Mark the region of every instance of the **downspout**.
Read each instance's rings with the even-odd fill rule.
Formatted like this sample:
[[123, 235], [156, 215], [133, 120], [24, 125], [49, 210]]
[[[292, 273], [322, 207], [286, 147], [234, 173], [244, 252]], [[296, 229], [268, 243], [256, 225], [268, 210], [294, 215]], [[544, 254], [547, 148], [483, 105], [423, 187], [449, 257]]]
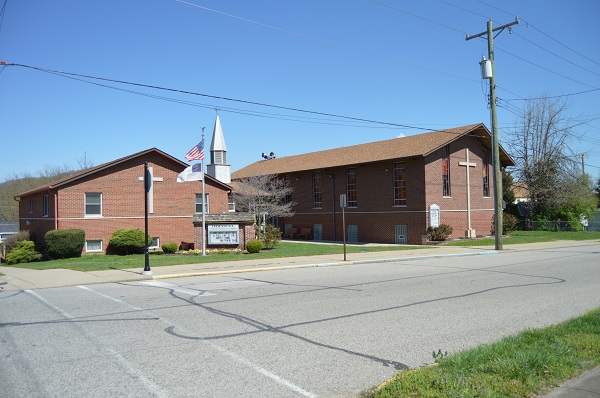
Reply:
[[55, 226], [55, 230], [58, 230], [58, 196], [56, 191], [54, 194], [54, 212]]

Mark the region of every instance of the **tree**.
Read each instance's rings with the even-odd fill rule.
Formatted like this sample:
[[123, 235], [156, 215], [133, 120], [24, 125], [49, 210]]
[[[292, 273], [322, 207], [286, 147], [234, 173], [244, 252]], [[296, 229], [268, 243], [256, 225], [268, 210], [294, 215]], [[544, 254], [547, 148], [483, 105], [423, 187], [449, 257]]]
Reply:
[[251, 213], [255, 215], [257, 222], [262, 223], [266, 218], [277, 217], [290, 217], [294, 215], [293, 208], [296, 203], [289, 199], [293, 190], [288, 184], [286, 180], [280, 178], [276, 175], [258, 175], [235, 180], [235, 188], [233, 195], [237, 210]]
[[81, 169], [76, 169], [66, 164], [62, 166], [47, 166], [40, 170], [35, 175], [29, 172], [18, 174], [14, 174], [1, 183], [0, 181], [0, 221], [17, 221], [19, 216], [18, 213], [18, 202], [14, 200], [14, 196], [53, 182], [61, 179], [84, 168], [89, 168], [94, 165], [91, 161], [84, 157], [82, 161], [77, 161]]
[[516, 119], [509, 146], [516, 165], [513, 173], [517, 180], [527, 185], [530, 194], [529, 211], [534, 218], [557, 219], [567, 217], [572, 220], [579, 219], [580, 214], [589, 214], [591, 188], [588, 177], [582, 176], [577, 161], [577, 156], [568, 144], [581, 136], [575, 131], [577, 127], [586, 122], [582, 117], [572, 118], [567, 115], [567, 102], [562, 100], [552, 100], [545, 95], [540, 98], [527, 101], [523, 111]]
[[504, 168], [502, 170], [502, 178], [503, 200], [505, 203], [504, 212], [518, 216], [519, 214], [518, 207], [515, 203], [516, 197], [514, 190], [514, 180], [512, 174]]

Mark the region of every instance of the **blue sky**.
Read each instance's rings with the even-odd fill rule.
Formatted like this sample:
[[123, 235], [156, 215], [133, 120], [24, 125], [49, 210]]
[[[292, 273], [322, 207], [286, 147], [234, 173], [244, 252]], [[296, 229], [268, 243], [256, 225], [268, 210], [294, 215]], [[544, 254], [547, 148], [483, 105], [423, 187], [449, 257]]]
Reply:
[[[496, 80], [498, 86], [500, 141], [504, 142], [525, 97], [589, 92], [569, 96], [569, 115], [592, 119], [577, 130], [585, 138], [573, 144], [577, 152], [585, 155], [586, 172], [600, 178], [600, 23], [600, 1], [535, 0], [527, 1], [432, 0], [408, 1], [393, 0], [301, 1], [269, 0], [240, 1], [192, 0], [119, 0], [85, 1], [5, 0], [0, 27], [0, 61], [216, 96], [429, 129], [440, 129], [482, 122], [491, 125], [486, 99], [487, 83], [481, 80], [478, 62], [488, 52], [485, 39], [465, 40], [465, 35], [483, 32], [490, 17], [495, 27], [512, 22], [518, 16], [522, 23], [496, 36]], [[209, 140], [218, 107], [233, 172], [259, 159], [262, 152], [274, 152], [279, 157], [421, 133], [425, 130], [361, 122], [149, 88], [85, 79], [117, 89], [112, 89], [20, 66], [0, 67], [0, 181], [27, 172], [35, 174], [46, 167], [77, 164], [83, 157], [98, 165], [154, 146], [182, 160], [186, 152], [200, 140], [203, 126]]]

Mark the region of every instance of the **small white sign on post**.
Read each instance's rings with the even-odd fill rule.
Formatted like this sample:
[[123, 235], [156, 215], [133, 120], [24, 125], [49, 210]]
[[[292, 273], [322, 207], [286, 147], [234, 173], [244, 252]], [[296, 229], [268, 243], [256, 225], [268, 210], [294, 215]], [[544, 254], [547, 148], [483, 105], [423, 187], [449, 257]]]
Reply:
[[433, 204], [429, 206], [429, 225], [430, 227], [435, 228], [439, 227], [440, 223], [440, 209], [439, 205], [435, 204]]
[[342, 208], [346, 208], [347, 206], [347, 195], [345, 194], [341, 194], [340, 197], [340, 207]]

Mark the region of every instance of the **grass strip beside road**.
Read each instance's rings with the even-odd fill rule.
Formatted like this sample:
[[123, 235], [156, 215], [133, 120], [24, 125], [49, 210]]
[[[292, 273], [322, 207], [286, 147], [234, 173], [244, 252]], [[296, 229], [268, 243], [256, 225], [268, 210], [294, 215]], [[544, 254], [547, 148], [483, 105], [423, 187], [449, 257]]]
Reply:
[[[155, 254], [150, 255], [150, 267], [155, 267], [175, 265], [261, 259], [307, 256], [330, 254], [339, 254], [342, 259], [343, 247], [338, 244], [312, 244], [281, 241], [273, 250], [263, 250], [259, 253], [251, 254], [224, 254], [212, 253], [206, 256], [195, 254], [179, 254], [175, 255]], [[54, 269], [67, 269], [79, 271], [99, 271], [103, 270], [137, 268], [144, 267], [144, 255], [129, 255], [125, 256], [98, 254], [88, 254], [75, 258], [19, 264], [13, 266], [15, 267], [39, 270]], [[427, 248], [427, 246], [379, 246], [347, 245], [347, 253], [401, 250]]]
[[403, 371], [394, 378], [375, 389], [364, 394], [364, 398], [423, 397], [527, 397], [546, 392], [583, 372], [600, 364], [600, 307], [580, 317], [569, 320], [560, 324], [540, 329], [527, 330], [516, 335], [507, 337], [495, 343], [488, 344], [467, 350], [442, 356], [436, 360], [436, 365], [422, 368]]
[[[547, 242], [559, 240], [595, 240], [600, 239], [600, 232], [596, 231], [557, 231], [513, 231], [508, 235], [503, 237], [503, 244], [520, 244], [542, 242]], [[451, 241], [443, 244], [451, 246], [494, 246], [495, 242], [494, 237], [478, 239], [470, 239]]]

